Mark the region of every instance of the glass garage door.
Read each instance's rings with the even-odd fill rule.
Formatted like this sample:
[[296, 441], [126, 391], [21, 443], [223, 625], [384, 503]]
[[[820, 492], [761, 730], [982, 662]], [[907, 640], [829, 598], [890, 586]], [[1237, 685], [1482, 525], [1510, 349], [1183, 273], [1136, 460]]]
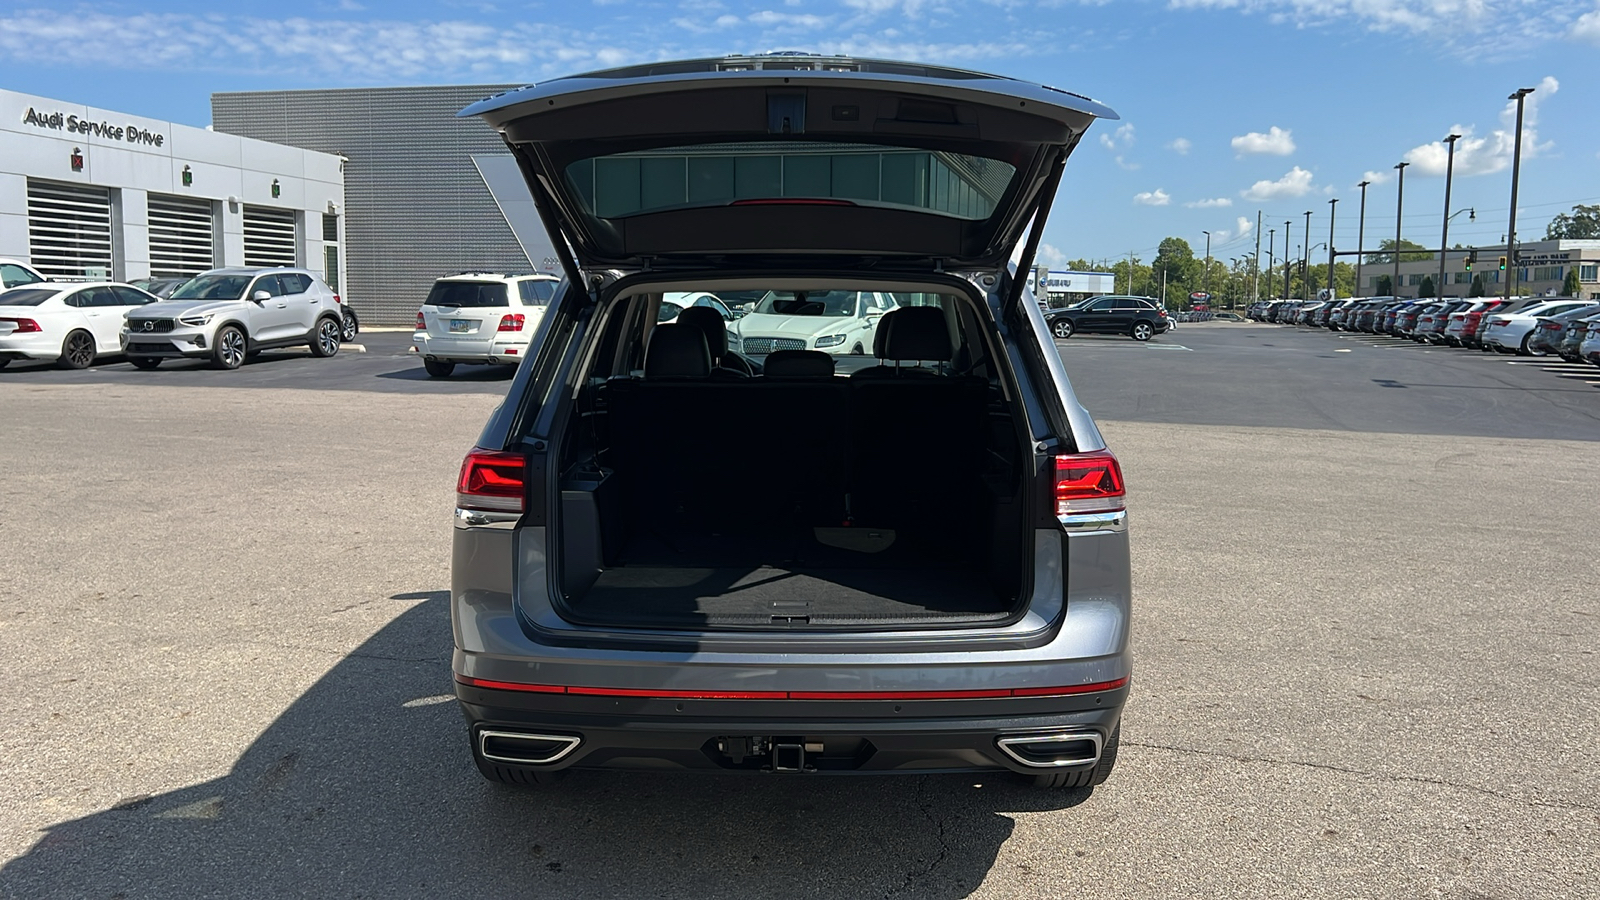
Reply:
[[244, 265], [254, 267], [296, 266], [296, 223], [293, 211], [246, 205], [243, 211]]
[[209, 201], [151, 194], [148, 199], [148, 215], [151, 273], [152, 277], [189, 277], [214, 267], [213, 210]]
[[50, 277], [105, 280], [112, 277], [111, 200], [107, 189], [32, 180], [27, 185], [29, 246], [32, 265]]

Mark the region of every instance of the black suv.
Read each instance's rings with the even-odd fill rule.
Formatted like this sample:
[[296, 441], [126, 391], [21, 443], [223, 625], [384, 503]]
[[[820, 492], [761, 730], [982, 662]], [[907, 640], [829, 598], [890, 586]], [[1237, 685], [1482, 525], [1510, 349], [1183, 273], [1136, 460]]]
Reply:
[[1046, 320], [1052, 334], [1059, 339], [1066, 339], [1078, 333], [1127, 335], [1137, 341], [1148, 341], [1151, 337], [1165, 332], [1172, 326], [1167, 314], [1153, 298], [1129, 296], [1101, 296], [1064, 309], [1046, 313]]

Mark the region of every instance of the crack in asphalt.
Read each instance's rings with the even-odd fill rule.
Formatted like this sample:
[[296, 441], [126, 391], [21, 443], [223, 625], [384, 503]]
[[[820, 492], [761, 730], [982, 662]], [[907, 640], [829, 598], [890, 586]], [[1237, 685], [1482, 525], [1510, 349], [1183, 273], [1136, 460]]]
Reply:
[[1533, 800], [1477, 786], [1417, 775], [1407, 775], [1363, 770], [1322, 763], [1249, 756], [1177, 746], [1128, 741], [1123, 741], [1127, 746], [1228, 759], [1246, 763], [1262, 763], [1322, 770], [1336, 773], [1378, 778], [1398, 782], [1407, 782], [1446, 787], [1489, 796], [1528, 807], [1600, 811], [1600, 806], [1567, 801]]
[[927, 778], [919, 779], [917, 806], [926, 819], [936, 827], [939, 850], [934, 859], [919, 872], [906, 872], [903, 884], [884, 895], [886, 899], [908, 892], [917, 878], [931, 875], [948, 857], [950, 846], [946, 837], [946, 830], [943, 818], [934, 815], [927, 797]]

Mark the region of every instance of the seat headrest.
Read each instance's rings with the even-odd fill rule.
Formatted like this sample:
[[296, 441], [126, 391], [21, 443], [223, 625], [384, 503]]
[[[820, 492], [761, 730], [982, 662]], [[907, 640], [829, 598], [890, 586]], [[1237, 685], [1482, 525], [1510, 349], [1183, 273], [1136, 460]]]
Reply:
[[718, 311], [709, 307], [696, 306], [683, 309], [677, 316], [676, 323], [695, 326], [704, 333], [711, 358], [717, 360], [726, 355], [728, 348], [725, 322]]
[[644, 373], [646, 379], [708, 377], [711, 367], [710, 356], [704, 334], [700, 329], [690, 325], [669, 323], [655, 326], [647, 346]]
[[939, 307], [923, 306], [919, 307], [900, 307], [884, 315], [878, 323], [879, 332], [889, 329], [883, 339], [880, 358], [899, 361], [916, 360], [947, 362], [952, 359], [952, 346], [943, 310]]
[[831, 378], [834, 373], [835, 364], [833, 358], [827, 354], [817, 350], [779, 350], [768, 354], [763, 365], [763, 375], [770, 379]]

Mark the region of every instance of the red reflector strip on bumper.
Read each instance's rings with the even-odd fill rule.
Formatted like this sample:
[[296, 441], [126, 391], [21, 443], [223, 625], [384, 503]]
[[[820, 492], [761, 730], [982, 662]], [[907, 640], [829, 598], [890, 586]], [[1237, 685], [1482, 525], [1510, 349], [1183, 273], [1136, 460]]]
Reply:
[[590, 696], [631, 697], [651, 699], [821, 700], [912, 700], [983, 699], [1066, 696], [1120, 689], [1128, 684], [1126, 677], [1111, 681], [1076, 685], [1029, 688], [959, 690], [951, 691], [870, 691], [848, 692], [808, 691], [722, 691], [635, 689], [529, 684], [486, 680], [457, 675], [456, 681], [467, 686], [512, 691]]

